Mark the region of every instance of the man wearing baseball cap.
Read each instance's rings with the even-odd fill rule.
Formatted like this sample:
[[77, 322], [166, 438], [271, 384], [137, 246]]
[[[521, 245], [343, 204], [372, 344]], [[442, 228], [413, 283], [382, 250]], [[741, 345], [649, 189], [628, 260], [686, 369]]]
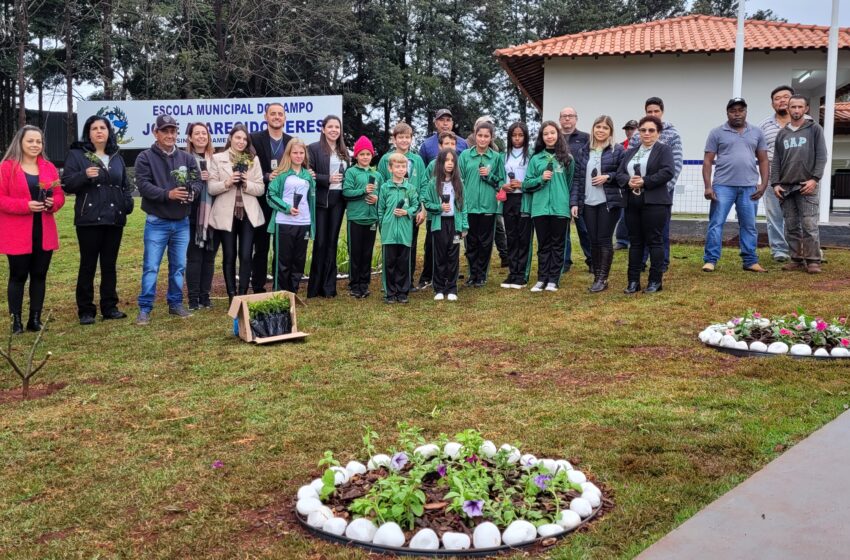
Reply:
[[638, 127], [638, 122], [633, 119], [626, 122], [626, 124], [621, 128], [624, 130], [625, 138], [624, 142], [622, 144], [625, 149], [628, 149], [631, 137], [634, 134]]
[[721, 255], [722, 231], [730, 210], [735, 206], [739, 228], [740, 253], [745, 271], [762, 273], [767, 271], [759, 263], [756, 251], [757, 243], [756, 214], [758, 201], [767, 189], [768, 171], [767, 145], [761, 128], [747, 123], [747, 103], [743, 98], [737, 97], [729, 100], [726, 106], [727, 122], [711, 131], [706, 142], [702, 173], [705, 189], [704, 197], [711, 202], [708, 228], [705, 241], [703, 272], [713, 272]]
[[[431, 160], [435, 160], [439, 152], [439, 134], [442, 132], [453, 132], [454, 123], [453, 116], [450, 110], [446, 108], [441, 108], [436, 112], [434, 120], [435, 129], [435, 133], [424, 140], [419, 150], [419, 154], [422, 159], [425, 166], [427, 167]], [[458, 135], [457, 140], [456, 151], [458, 154], [467, 149], [469, 144]]]
[[202, 186], [196, 160], [191, 154], [176, 147], [178, 124], [172, 115], [158, 115], [154, 129], [155, 143], [137, 157], [135, 165], [135, 181], [142, 198], [141, 208], [147, 215], [145, 223], [143, 269], [140, 293], [138, 299], [139, 311], [136, 321], [137, 325], [149, 325], [156, 294], [157, 277], [163, 256], [168, 251], [168, 278], [167, 301], [170, 314], [185, 318], [191, 316], [183, 305], [183, 281], [190, 233], [189, 216], [192, 198], [200, 192]]

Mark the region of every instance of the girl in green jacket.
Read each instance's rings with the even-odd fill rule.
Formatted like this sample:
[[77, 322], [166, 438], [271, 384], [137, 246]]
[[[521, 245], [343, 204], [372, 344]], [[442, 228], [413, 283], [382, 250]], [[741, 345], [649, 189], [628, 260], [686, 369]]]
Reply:
[[371, 294], [368, 289], [371, 278], [371, 266], [378, 219], [378, 199], [381, 176], [375, 169], [369, 166], [374, 155], [373, 143], [366, 137], [362, 135], [354, 144], [354, 155], [357, 163], [345, 171], [342, 193], [347, 202], [347, 234], [349, 258], [349, 287], [351, 295], [358, 299], [367, 297]]
[[457, 301], [457, 282], [459, 270], [460, 239], [466, 236], [468, 230], [467, 215], [463, 195], [463, 188], [457, 163], [457, 156], [453, 148], [447, 148], [440, 151], [436, 160], [434, 177], [423, 191], [423, 203], [430, 217], [433, 258], [433, 283], [436, 301], [446, 300]]
[[496, 200], [496, 195], [506, 178], [503, 156], [490, 147], [494, 134], [494, 126], [488, 122], [482, 122], [477, 125], [474, 133], [475, 145], [461, 153], [458, 162], [463, 184], [469, 224], [469, 233], [467, 238], [466, 253], [469, 264], [469, 278], [466, 284], [481, 288], [486, 283], [494, 240], [496, 215], [501, 212], [500, 203]]
[[275, 264], [274, 289], [297, 293], [305, 266], [308, 242], [315, 233], [315, 203], [316, 183], [308, 169], [307, 145], [301, 140], [293, 137], [288, 143], [283, 156], [280, 172], [269, 185], [267, 199], [272, 211], [272, 216], [267, 229], [274, 237], [274, 260]]
[[523, 185], [523, 210], [530, 214], [538, 242], [538, 282], [531, 288], [532, 292], [548, 291], [557, 292], [563, 265], [567, 231], [571, 214], [570, 201], [570, 190], [574, 169], [574, 161], [570, 155], [567, 143], [557, 124], [552, 121], [544, 121], [541, 126], [535, 145], [535, 153], [529, 161]]

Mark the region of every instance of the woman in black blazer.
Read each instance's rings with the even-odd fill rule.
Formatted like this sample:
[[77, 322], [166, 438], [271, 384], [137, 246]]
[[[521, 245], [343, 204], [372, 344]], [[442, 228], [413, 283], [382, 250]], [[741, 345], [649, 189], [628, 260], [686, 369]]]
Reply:
[[662, 290], [664, 247], [662, 231], [667, 218], [668, 206], [672, 206], [672, 194], [667, 188], [667, 183], [674, 177], [674, 161], [671, 148], [657, 141], [664, 125], [656, 116], [646, 116], [639, 121], [640, 144], [626, 151], [617, 173], [617, 181], [625, 190], [626, 211], [625, 217], [629, 232], [630, 242], [628, 272], [628, 285], [624, 292], [630, 295], [640, 290], [640, 278], [644, 249], [648, 246], [651, 262], [646, 293], [654, 293]]
[[607, 289], [610, 270], [614, 254], [612, 239], [616, 225], [624, 205], [623, 192], [618, 183], [616, 175], [625, 152], [622, 146], [614, 141], [613, 133], [614, 127], [611, 117], [603, 115], [595, 119], [591, 132], [590, 142], [574, 153], [576, 164], [571, 193], [571, 212], [574, 217], [582, 215], [586, 224], [591, 245], [591, 265], [594, 276], [593, 284], [589, 288], [590, 292], [600, 292]]
[[341, 118], [330, 114], [324, 119], [320, 140], [308, 146], [308, 156], [311, 169], [315, 172], [316, 190], [316, 203], [315, 232], [307, 293], [308, 298], [317, 296], [331, 298], [336, 296], [337, 268], [337, 247], [346, 204], [342, 194], [343, 175], [350, 162], [350, 157], [342, 136]]

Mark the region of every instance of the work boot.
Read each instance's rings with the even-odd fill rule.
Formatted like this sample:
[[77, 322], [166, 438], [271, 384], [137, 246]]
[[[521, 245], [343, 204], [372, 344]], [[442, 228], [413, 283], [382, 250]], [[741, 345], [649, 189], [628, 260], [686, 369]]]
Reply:
[[22, 318], [20, 313], [12, 313], [12, 319], [11, 330], [12, 334], [21, 334], [25, 331], [22, 323]]
[[25, 329], [32, 332], [37, 332], [42, 330], [43, 326], [41, 322], [41, 311], [30, 311], [29, 319]]

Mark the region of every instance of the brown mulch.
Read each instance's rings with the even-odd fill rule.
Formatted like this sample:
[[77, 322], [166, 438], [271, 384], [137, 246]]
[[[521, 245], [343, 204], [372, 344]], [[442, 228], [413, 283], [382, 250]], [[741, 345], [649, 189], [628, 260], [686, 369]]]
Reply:
[[[69, 384], [65, 382], [57, 382], [53, 383], [30, 385], [29, 392], [27, 400], [37, 400], [51, 395], [66, 387]], [[20, 402], [23, 400], [21, 387], [17, 387], [13, 389], [0, 390], [0, 405], [15, 402]]]

